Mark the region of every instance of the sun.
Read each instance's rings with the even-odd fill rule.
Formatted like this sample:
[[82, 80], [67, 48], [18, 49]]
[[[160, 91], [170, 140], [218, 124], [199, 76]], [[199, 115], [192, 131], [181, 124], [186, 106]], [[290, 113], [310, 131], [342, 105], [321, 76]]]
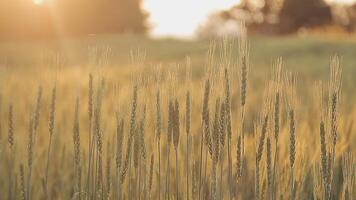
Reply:
[[37, 5], [41, 5], [45, 3], [43, 2], [46, 0], [33, 0], [33, 3]]

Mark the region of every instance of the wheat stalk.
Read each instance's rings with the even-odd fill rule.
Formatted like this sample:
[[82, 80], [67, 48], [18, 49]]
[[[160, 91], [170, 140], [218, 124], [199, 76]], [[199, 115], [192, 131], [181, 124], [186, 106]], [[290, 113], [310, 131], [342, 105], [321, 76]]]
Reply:
[[[120, 184], [123, 184], [125, 180], [127, 174], [129, 174], [130, 175], [131, 163], [132, 145], [134, 137], [135, 132], [136, 120], [137, 105], [138, 97], [138, 88], [136, 84], [133, 89], [133, 93], [131, 107], [130, 121], [129, 128], [129, 132], [127, 144], [126, 149], [125, 161], [122, 169], [121, 172]], [[129, 178], [128, 182], [129, 191], [131, 186], [130, 180], [130, 177]], [[121, 194], [119, 194], [119, 199], [121, 199]], [[128, 193], [129, 197], [130, 195], [130, 190]]]
[[167, 159], [166, 174], [166, 186], [165, 190], [166, 195], [166, 199], [169, 199], [170, 197], [170, 146], [171, 148], [173, 130], [174, 126], [173, 127], [174, 119], [174, 105], [172, 100], [169, 100], [168, 113], [168, 117], [167, 136], [167, 150], [166, 155]]
[[294, 166], [296, 155], [296, 113], [295, 115], [297, 98], [296, 93], [296, 76], [290, 73], [287, 73], [285, 77], [286, 95], [287, 93], [286, 100], [287, 106], [287, 110], [289, 122], [289, 148], [290, 180], [290, 198], [291, 200], [295, 199], [294, 193], [295, 189], [294, 170]]
[[32, 176], [33, 158], [33, 154], [34, 136], [34, 119], [32, 113], [32, 111], [29, 117], [28, 137], [27, 154], [27, 162], [28, 172], [27, 183], [26, 196], [26, 200], [30, 200], [31, 198], [31, 180]]
[[34, 127], [35, 139], [37, 138], [36, 136], [38, 127], [39, 125], [40, 115], [42, 100], [42, 86], [39, 86], [37, 95], [35, 111], [34, 116], [34, 125], [33, 123]]
[[232, 129], [231, 109], [231, 100], [230, 87], [230, 83], [227, 69], [225, 69], [225, 110], [226, 118], [225, 116], [226, 122], [227, 144], [228, 156], [228, 181], [229, 195], [229, 199], [231, 200], [232, 198], [232, 187], [231, 189], [232, 181], [232, 164], [231, 149]]
[[260, 199], [260, 193], [261, 195], [260, 186], [260, 163], [262, 159], [265, 140], [267, 132], [268, 124], [269, 120], [270, 100], [270, 88], [271, 87], [267, 86], [264, 97], [265, 100], [262, 112], [260, 118], [258, 122], [255, 126], [255, 142], [256, 148], [255, 169], [255, 198], [256, 200]]
[[80, 194], [81, 192], [81, 186], [80, 173], [81, 169], [80, 162], [80, 140], [79, 113], [79, 97], [77, 97], [75, 105], [74, 117], [73, 124], [73, 136], [74, 156], [74, 166], [76, 178], [75, 183], [75, 191], [78, 195], [79, 199], [81, 199]]
[[106, 167], [106, 199], [110, 199], [111, 193], [111, 156], [110, 152], [111, 150], [110, 141], [108, 141], [107, 146], [107, 150]]
[[8, 118], [8, 142], [10, 151], [9, 166], [9, 183], [8, 198], [11, 199], [12, 199], [13, 190], [12, 185], [13, 187], [13, 174], [12, 170], [14, 165], [15, 157], [14, 159], [15, 154], [14, 149], [14, 130], [13, 109], [13, 105], [11, 104], [9, 105]]
[[9, 105], [8, 118], [8, 142], [10, 150], [11, 150], [11, 152], [14, 147], [14, 132], [13, 115], [13, 105], [11, 104]]
[[335, 55], [335, 56], [331, 57], [330, 65], [330, 69], [329, 92], [329, 130], [332, 141], [330, 157], [329, 170], [329, 190], [328, 188], [329, 193], [327, 197], [329, 199], [331, 199], [331, 192], [333, 189], [333, 179], [335, 160], [336, 150], [336, 146], [338, 134], [338, 105], [340, 100], [341, 86], [341, 80], [342, 72], [340, 59], [339, 57]]
[[[143, 116], [140, 123], [140, 128], [139, 132], [140, 138], [140, 151], [141, 159], [139, 160], [140, 164], [139, 167], [139, 172], [141, 171], [140, 169], [143, 162], [144, 170], [144, 181], [143, 179], [144, 187], [144, 193], [142, 194], [146, 195], [146, 153], [145, 134], [145, 129], [146, 111], [146, 105], [144, 105], [143, 112]], [[138, 189], [140, 195], [140, 188], [141, 184], [140, 185], [141, 179], [141, 173], [139, 173], [139, 184], [138, 182], [139, 187]], [[139, 200], [140, 198], [140, 196], [139, 195]], [[144, 200], [146, 197], [145, 195]]]
[[50, 107], [49, 120], [48, 126], [49, 136], [49, 140], [47, 156], [47, 161], [45, 175], [45, 199], [48, 199], [49, 195], [50, 196], [48, 192], [48, 177], [50, 161], [50, 155], [51, 151], [52, 139], [54, 132], [55, 123], [56, 99], [56, 84], [55, 84], [52, 90], [52, 94]]
[[186, 111], [185, 116], [186, 124], [185, 122], [186, 128], [186, 185], [186, 199], [189, 200], [189, 162], [189, 141], [190, 130], [191, 122], [191, 98], [190, 91], [187, 91], [186, 96]]
[[92, 197], [91, 195], [92, 191], [90, 190], [91, 182], [91, 178], [93, 162], [94, 150], [93, 146], [95, 145], [94, 140], [95, 136], [94, 136], [92, 131], [93, 113], [93, 109], [94, 105], [93, 100], [94, 99], [93, 78], [92, 74], [89, 74], [88, 91], [88, 120], [89, 124], [88, 129], [89, 136], [88, 145], [89, 150], [88, 155], [88, 169], [87, 173], [86, 190], [86, 194], [88, 197]]
[[327, 184], [328, 186], [328, 160], [327, 155], [325, 135], [325, 126], [323, 121], [321, 121], [320, 124], [320, 137], [321, 157], [322, 175], [323, 185], [324, 193], [324, 197], [326, 198], [328, 191]]
[[20, 188], [21, 186], [20, 195], [20, 199], [22, 200], [26, 200], [26, 191], [25, 180], [24, 167], [21, 163], [20, 168]]
[[274, 159], [272, 175], [272, 186], [271, 199], [275, 199], [275, 195], [276, 191], [273, 191], [277, 188], [276, 176], [278, 163], [279, 149], [279, 144], [280, 124], [280, 109], [281, 85], [282, 69], [283, 65], [283, 61], [281, 57], [275, 61], [275, 62], [273, 66], [273, 78], [274, 84], [275, 84], [273, 88], [274, 98], [274, 111], [273, 115], [274, 119], [274, 127], [273, 125], [274, 131], [273, 129], [274, 134], [275, 146]]
[[269, 137], [267, 137], [266, 146], [266, 162], [267, 180], [266, 179], [267, 183], [268, 193], [269, 197], [267, 197], [271, 200], [273, 199], [273, 187], [272, 183], [273, 179], [272, 170], [271, 146], [271, 142]]
[[[209, 103], [210, 85], [210, 81], [208, 78], [205, 83], [205, 87], [203, 97], [203, 102], [202, 121], [202, 129], [200, 154], [200, 163], [199, 178], [198, 195], [198, 199], [200, 200], [201, 196], [202, 178], [202, 173], [203, 155], [203, 151], [204, 137], [205, 139], [205, 143], [208, 147], [209, 141], [209, 131], [210, 133], [209, 126], [210, 121], [209, 118]], [[204, 136], [205, 133], [205, 138]]]
[[116, 164], [116, 179], [118, 184], [117, 187], [118, 188], [117, 195], [116, 199], [120, 200], [121, 194], [121, 190], [120, 175], [122, 167], [122, 147], [124, 136], [124, 120], [122, 119], [120, 120], [118, 116], [118, 114], [116, 114], [117, 117], [116, 122], [117, 126], [116, 131], [116, 160], [115, 158]]
[[154, 162], [154, 155], [152, 152], [150, 164], [149, 179], [148, 189], [149, 193], [149, 199], [151, 199], [151, 193], [153, 182], [153, 178]]
[[160, 96], [160, 92], [158, 89], [156, 97], [156, 134], [157, 142], [158, 160], [158, 196], [158, 200], [160, 200], [161, 194], [160, 190], [161, 190], [161, 152], [161, 126], [162, 128], [161, 121], [161, 109]]
[[180, 120], [179, 103], [177, 98], [175, 101], [174, 111], [173, 134], [173, 140], [175, 152], [176, 166], [176, 199], [178, 200], [179, 198], [179, 170], [178, 166], [179, 166], [178, 154], [178, 150], [180, 131]]
[[217, 182], [216, 171], [219, 159], [220, 151], [220, 130], [219, 132], [220, 127], [220, 123], [219, 119], [220, 113], [220, 100], [221, 99], [217, 98], [216, 103], [215, 112], [213, 129], [212, 136], [213, 149], [212, 160], [213, 161], [212, 166], [212, 191], [211, 198], [215, 200], [218, 198], [217, 191], [218, 187]]
[[32, 176], [33, 160], [33, 156], [34, 148], [36, 141], [36, 136], [39, 123], [42, 94], [42, 87], [40, 86], [38, 90], [36, 101], [36, 105], [34, 113], [30, 112], [29, 128], [28, 133], [29, 131], [27, 150], [28, 158], [28, 162], [27, 162], [29, 173], [28, 171], [27, 185], [27, 189], [26, 200], [31, 200], [31, 184]]
[[[238, 38], [238, 43], [239, 45], [238, 52], [240, 68], [240, 74], [239, 78], [240, 84], [240, 98], [241, 114], [240, 118], [241, 122], [240, 121], [241, 149], [241, 166], [243, 165], [245, 152], [245, 140], [244, 123], [246, 106], [246, 102], [248, 90], [248, 77], [250, 68], [249, 51], [250, 51], [249, 47], [249, 43], [246, 37], [246, 25], [243, 23], [241, 23], [241, 37]], [[239, 176], [242, 177], [242, 167]], [[230, 164], [231, 166], [231, 161]]]
[[97, 198], [103, 198], [102, 191], [103, 193], [103, 185], [102, 164], [102, 155], [103, 149], [102, 151], [103, 142], [102, 137], [101, 120], [102, 98], [103, 98], [105, 82], [104, 79], [101, 79], [96, 94], [95, 106], [93, 112], [93, 127], [94, 141], [97, 143], [93, 143], [97, 146], [94, 146], [95, 150], [92, 150], [95, 152], [96, 156], [94, 155], [95, 160], [93, 166], [95, 166], [93, 179], [94, 187], [93, 185], [94, 197]]

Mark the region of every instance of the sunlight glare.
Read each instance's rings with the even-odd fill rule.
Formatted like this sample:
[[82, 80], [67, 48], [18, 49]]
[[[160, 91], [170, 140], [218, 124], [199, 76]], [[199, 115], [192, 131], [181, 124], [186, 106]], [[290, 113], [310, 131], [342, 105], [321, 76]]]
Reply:
[[215, 12], [219, 10], [229, 8], [234, 5], [238, 4], [241, 0], [168, 0], [144, 0], [144, 9], [150, 13], [149, 22], [152, 26], [152, 36], [167, 36], [190, 37], [193, 35], [195, 30], [199, 24], [203, 22], [211, 12]]
[[44, 0], [33, 0], [33, 3], [37, 5], [42, 5], [44, 2]]

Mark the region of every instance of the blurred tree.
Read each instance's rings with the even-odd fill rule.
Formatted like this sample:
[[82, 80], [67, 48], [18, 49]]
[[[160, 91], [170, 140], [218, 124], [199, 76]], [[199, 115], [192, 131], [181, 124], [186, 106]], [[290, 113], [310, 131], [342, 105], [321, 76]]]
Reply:
[[331, 7], [324, 2], [324, 0], [284, 0], [283, 5], [280, 11], [279, 15], [281, 30], [283, 32], [293, 32], [297, 31], [300, 27], [313, 27], [326, 25], [332, 23], [332, 16]]
[[39, 38], [45, 38], [63, 36], [82, 36], [90, 34], [101, 34], [124, 33], [130, 32], [139, 33], [146, 33], [148, 29], [146, 22], [148, 16], [141, 6], [141, 0], [58, 0], [44, 1], [44, 5], [36, 5], [30, 0], [0, 0], [0, 39]]
[[[229, 9], [220, 12], [221, 19], [225, 19], [225, 21], [229, 21], [233, 20], [238, 21], [245, 21], [250, 33], [251, 32], [255, 32], [269, 34], [286, 34], [295, 32], [302, 28], [311, 28], [328, 25], [334, 22], [331, 6], [325, 3], [324, 0], [241, 0], [241, 3]], [[209, 29], [200, 29], [200, 31], [209, 31]], [[210, 20], [216, 21], [216, 16]], [[218, 27], [215, 27], [215, 33]]]

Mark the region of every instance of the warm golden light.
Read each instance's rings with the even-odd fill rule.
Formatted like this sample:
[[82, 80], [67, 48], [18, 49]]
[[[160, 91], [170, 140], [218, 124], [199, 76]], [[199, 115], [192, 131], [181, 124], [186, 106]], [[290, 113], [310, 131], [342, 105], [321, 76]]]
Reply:
[[150, 17], [149, 21], [153, 26], [152, 32], [151, 32], [153, 36], [172, 36], [187, 37], [191, 37], [198, 26], [201, 23], [205, 20], [210, 13], [218, 11], [218, 10], [227, 9], [234, 5], [238, 4], [241, 0], [168, 0], [143, 0], [144, 8], [150, 13]]
[[43, 4], [45, 0], [33, 0], [33, 3], [37, 5], [42, 5]]

